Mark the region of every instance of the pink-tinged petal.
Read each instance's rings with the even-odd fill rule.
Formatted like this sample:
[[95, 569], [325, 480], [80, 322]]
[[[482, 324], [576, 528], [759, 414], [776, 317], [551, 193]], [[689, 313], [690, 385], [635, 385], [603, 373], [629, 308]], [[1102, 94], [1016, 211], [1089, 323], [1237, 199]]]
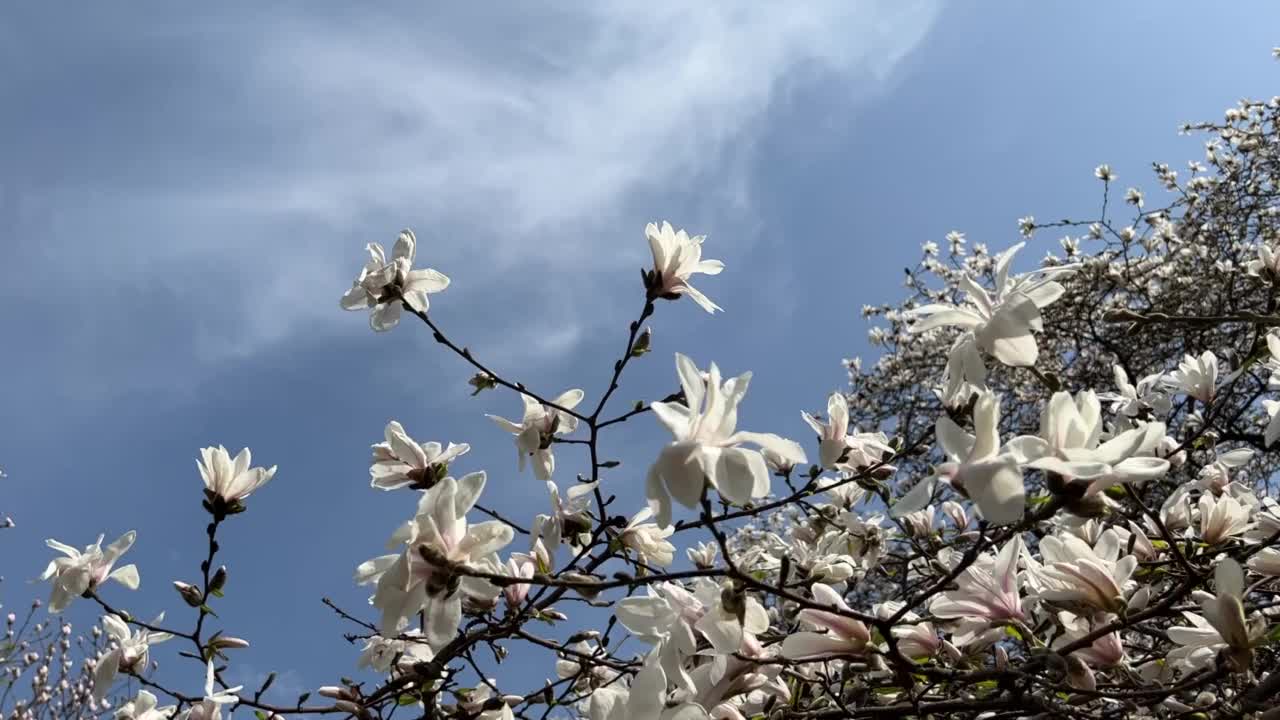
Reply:
[[1018, 597], [1017, 564], [1023, 548], [1023, 543], [1021, 535], [1017, 534], [1007, 541], [997, 557], [993, 570], [993, 577], [1003, 593], [1012, 597]]
[[829, 635], [811, 632], [801, 632], [787, 636], [784, 640], [782, 646], [782, 656], [792, 660], [804, 660], [832, 656], [855, 654], [853, 647], [846, 641]]

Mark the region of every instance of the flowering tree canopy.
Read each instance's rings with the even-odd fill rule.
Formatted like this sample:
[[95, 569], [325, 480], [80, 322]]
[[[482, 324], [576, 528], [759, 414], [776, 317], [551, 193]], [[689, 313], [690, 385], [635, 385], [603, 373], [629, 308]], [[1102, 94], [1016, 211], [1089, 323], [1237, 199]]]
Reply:
[[[373, 330], [407, 332], [420, 322], [443, 349], [473, 367], [475, 391], [507, 392], [524, 407], [519, 421], [491, 418], [515, 439], [518, 471], [503, 481], [545, 483], [550, 503], [532, 518], [504, 518], [483, 502], [493, 483], [484, 471], [454, 472], [469, 445], [414, 437], [398, 421], [373, 429], [369, 484], [404, 497], [405, 518], [380, 554], [352, 569], [354, 583], [371, 587], [368, 608], [332, 606], [361, 648], [333, 670], [333, 683], [281, 706], [262, 699], [267, 688], [230, 687], [228, 668], [248, 644], [215, 609], [229, 578], [217, 538], [227, 527], [252, 521], [256, 494], [288, 491], [288, 468], [254, 466], [250, 450], [200, 449], [208, 548], [193, 582], [175, 581], [174, 609], [146, 623], [124, 609], [141, 572], [120, 560], [138, 539], [133, 531], [83, 548], [50, 539], [48, 614], [85, 602], [102, 611], [101, 627], [72, 641], [70, 625], [9, 615], [7, 644], [0, 646], [0, 712], [9, 718], [68, 717], [213, 720], [239, 712], [259, 717], [588, 718], [599, 720], [892, 717], [1083, 718], [1265, 717], [1280, 692], [1280, 505], [1276, 483], [1280, 411], [1280, 99], [1232, 107], [1224, 121], [1187, 127], [1208, 135], [1207, 157], [1183, 175], [1161, 164], [1154, 170], [1169, 202], [1153, 209], [1138, 188], [1119, 193], [1115, 172], [1100, 165], [1101, 211], [1089, 221], [1019, 221], [1023, 241], [997, 253], [954, 232], [906, 272], [907, 299], [866, 309], [881, 356], [871, 365], [848, 360], [849, 391], [794, 402], [815, 436], [791, 439], [737, 424], [752, 378], [676, 352], [670, 386], [634, 407], [615, 407], [620, 377], [655, 346], [647, 324], [666, 302], [695, 303], [720, 323], [719, 307], [690, 282], [726, 269], [703, 255], [704, 239], [662, 222], [643, 229], [654, 259], [637, 288], [641, 310], [626, 331], [607, 386], [543, 393], [486, 364], [436, 325], [448, 311], [448, 276], [416, 265], [427, 253], [405, 229], [388, 252], [375, 242], [340, 307], [368, 311]], [[645, 478], [619, 471], [602, 449], [636, 424], [657, 422], [672, 438], [654, 448]], [[502, 662], [516, 643], [545, 655], [546, 682], [510, 677]], [[155, 673], [154, 655], [172, 650], [189, 665], [190, 682], [178, 687]], [[1029, 257], [1049, 230], [1066, 234], [1033, 268]], [[616, 491], [624, 482], [643, 490], [644, 505], [626, 506]], [[340, 679], [354, 666], [374, 674], [373, 682]], [[350, 537], [375, 549], [382, 537]]]

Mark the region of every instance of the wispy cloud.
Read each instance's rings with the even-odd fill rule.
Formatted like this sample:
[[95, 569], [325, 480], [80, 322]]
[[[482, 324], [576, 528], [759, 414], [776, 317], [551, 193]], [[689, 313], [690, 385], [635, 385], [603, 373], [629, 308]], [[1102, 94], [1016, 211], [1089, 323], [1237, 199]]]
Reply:
[[[402, 224], [418, 228], [428, 262], [452, 273], [501, 273], [516, 304], [545, 303], [565, 277], [642, 264], [641, 223], [658, 203], [696, 214], [716, 237], [749, 243], [752, 143], [790, 87], [821, 77], [834, 94], [872, 94], [927, 32], [937, 13], [936, 1], [724, 4], [616, 1], [559, 6], [505, 6], [501, 17], [457, 6], [318, 12], [301, 17], [258, 6], [209, 16], [91, 17], [71, 29], [52, 19], [18, 40], [35, 46], [60, 37], [66, 52], [30, 52], [28, 76], [0, 87], [28, 138], [0, 178], [0, 227], [20, 238], [22, 261], [76, 276], [48, 313], [49, 331], [68, 349], [111, 346], [110, 337], [145, 351], [97, 358], [100, 372], [139, 367], [157, 343], [187, 374], [250, 356], [342, 317], [333, 307], [366, 241], [391, 238]], [[598, 317], [583, 316], [534, 341], [547, 359], [571, 349]], [[47, 296], [47, 280], [28, 276], [0, 290], [12, 302]], [[111, 40], [110, 21], [133, 28], [128, 45]], [[494, 312], [481, 293], [467, 297], [467, 306], [483, 316]], [[166, 317], [139, 323], [138, 308]], [[153, 363], [142, 382], [161, 376]], [[498, 337], [513, 328], [489, 326]]]

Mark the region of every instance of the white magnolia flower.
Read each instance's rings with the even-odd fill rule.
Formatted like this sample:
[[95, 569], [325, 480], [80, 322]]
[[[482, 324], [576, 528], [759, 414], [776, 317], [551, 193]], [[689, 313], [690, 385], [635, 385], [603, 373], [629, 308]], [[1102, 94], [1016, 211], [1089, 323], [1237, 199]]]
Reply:
[[[825, 469], [834, 470], [841, 467], [856, 470], [880, 462], [885, 454], [892, 454], [893, 450], [889, 445], [883, 433], [849, 433], [849, 421], [847, 400], [843, 393], [835, 392], [828, 397], [827, 423], [823, 423], [807, 412], [802, 412], [802, 418], [819, 436], [820, 463]], [[806, 462], [801, 458], [800, 463]]]
[[599, 688], [592, 692], [588, 706], [588, 720], [704, 720], [709, 717], [702, 707], [694, 703], [684, 702], [668, 707], [668, 683], [656, 650], [650, 652], [641, 671], [634, 677], [629, 688], [624, 689], [616, 683]]
[[963, 407], [973, 395], [986, 389], [987, 370], [980, 354], [975, 336], [971, 333], [961, 333], [953, 343], [948, 355], [948, 362], [944, 369], [942, 387], [940, 392], [942, 401], [947, 407], [956, 408]]
[[511, 542], [514, 532], [509, 526], [499, 521], [468, 525], [465, 515], [473, 507], [485, 485], [485, 473], [476, 472], [457, 480], [447, 476], [422, 495], [415, 518], [397, 533], [393, 541], [408, 545], [404, 551], [366, 561], [356, 571], [357, 584], [377, 583], [371, 603], [382, 612], [380, 632], [385, 638], [397, 635], [401, 623], [420, 611], [425, 611], [428, 619], [426, 634], [432, 648], [438, 648], [451, 640], [461, 619], [463, 595], [497, 596], [496, 587], [477, 578], [460, 576], [455, 571], [456, 566], [477, 564]]
[[379, 332], [389, 330], [399, 322], [403, 302], [416, 312], [426, 313], [429, 308], [428, 294], [444, 291], [451, 284], [448, 277], [433, 269], [412, 270], [412, 266], [416, 253], [416, 239], [412, 231], [406, 229], [401, 232], [394, 246], [391, 259], [387, 259], [383, 247], [376, 242], [365, 246], [370, 258], [341, 300], [341, 307], [348, 310], [371, 309], [370, 322], [372, 329]]
[[47, 546], [66, 555], [52, 560], [38, 580], [53, 582], [48, 607], [50, 613], [60, 613], [76, 598], [95, 588], [107, 580], [114, 580], [131, 590], [136, 590], [140, 583], [137, 567], [131, 564], [113, 570], [114, 563], [135, 543], [136, 531], [129, 531], [109, 545], [104, 550], [101, 546], [104, 536], [100, 535], [95, 543], [81, 551], [52, 539], [45, 540]]
[[752, 596], [736, 588], [729, 582], [720, 584], [704, 581], [695, 585], [695, 594], [704, 611], [693, 627], [705, 637], [717, 653], [730, 654], [740, 651], [749, 637], [753, 641], [756, 636], [767, 631], [769, 627], [769, 617], [763, 606]]
[[496, 415], [486, 415], [502, 428], [514, 434], [518, 457], [518, 469], [523, 472], [527, 457], [531, 457], [535, 476], [541, 480], [550, 480], [554, 471], [555, 461], [551, 446], [555, 436], [575, 432], [579, 419], [565, 410], [573, 410], [582, 400], [585, 394], [579, 389], [571, 389], [551, 401], [556, 407], [545, 405], [525, 394], [520, 395], [524, 405], [523, 421], [516, 423]]
[[[918, 661], [931, 658], [945, 647], [933, 623], [922, 620], [918, 614], [908, 611], [902, 615], [903, 624], [893, 626], [891, 633], [897, 640], [899, 650], [906, 657]], [[888, 619], [901, 610], [903, 603], [895, 600], [874, 605], [873, 610], [879, 618]]]
[[932, 600], [928, 609], [936, 618], [958, 620], [959, 626], [953, 637], [958, 645], [964, 645], [978, 637], [989, 627], [1026, 620], [1020, 597], [1021, 583], [1016, 569], [1024, 546], [1020, 535], [1014, 535], [1001, 549], [997, 557], [984, 554], [957, 577], [957, 588], [946, 592]]
[[[1221, 495], [1233, 486], [1232, 470], [1245, 465], [1252, 459], [1255, 453], [1251, 448], [1241, 448], [1219, 451], [1220, 446], [1215, 446], [1214, 451], [1214, 461], [1201, 469], [1197, 476], [1197, 484], [1203, 489], [1215, 495]], [[1252, 493], [1251, 488], [1246, 491]]]
[[135, 698], [122, 705], [114, 714], [115, 720], [167, 720], [173, 717], [176, 711], [176, 706], [157, 707], [157, 697], [146, 690], [139, 690]]
[[1226, 650], [1226, 659], [1241, 673], [1249, 667], [1252, 657], [1252, 649], [1266, 632], [1266, 620], [1259, 615], [1252, 621], [1246, 618], [1243, 606], [1245, 585], [1244, 572], [1238, 563], [1230, 558], [1224, 558], [1216, 564], [1214, 576], [1215, 595], [1199, 592], [1195, 594], [1204, 612], [1203, 616], [1183, 612], [1191, 627], [1177, 626], [1168, 629], [1169, 639], [1181, 646], [1169, 653], [1169, 661], [1190, 669], [1208, 667], [1222, 650]]
[[206, 488], [206, 494], [211, 500], [216, 498], [229, 505], [241, 502], [273, 478], [277, 468], [250, 467], [251, 454], [248, 448], [242, 449], [233, 460], [224, 446], [201, 448], [201, 457], [197, 464]]
[[1009, 278], [1011, 260], [1026, 243], [1019, 243], [997, 257], [995, 265], [996, 284], [994, 293], [989, 293], [968, 274], [961, 275], [959, 286], [966, 294], [967, 306], [931, 304], [914, 309], [909, 316], [919, 319], [911, 328], [916, 333], [944, 326], [959, 326], [972, 333], [978, 348], [1009, 366], [1033, 366], [1039, 353], [1032, 332], [1043, 330], [1040, 310], [1056, 301], [1066, 291], [1054, 278], [1075, 270], [1075, 266], [1064, 265], [1040, 270], [1020, 277]]
[[1248, 275], [1270, 279], [1280, 278], [1280, 253], [1267, 242], [1260, 242], [1257, 247], [1257, 257], [1246, 264], [1246, 271]]
[[690, 237], [684, 230], [675, 231], [669, 223], [664, 221], [661, 226], [651, 223], [646, 226], [645, 232], [653, 257], [654, 269], [646, 274], [646, 285], [650, 296], [674, 300], [686, 294], [706, 311], [712, 313], [722, 309], [690, 284], [689, 280], [693, 274], [718, 275], [723, 269], [723, 262], [716, 260], [701, 260], [702, 246], [705, 236]]
[[423, 489], [446, 474], [450, 462], [469, 451], [469, 445], [449, 443], [446, 449], [437, 442], [418, 443], [410, 437], [399, 422], [393, 420], [388, 423], [384, 431], [385, 441], [373, 445], [370, 471], [372, 487], [389, 490], [412, 486]]
[[1234, 497], [1226, 494], [1216, 498], [1210, 493], [1203, 493], [1199, 499], [1198, 506], [1200, 517], [1201, 540], [1208, 545], [1213, 546], [1245, 533], [1250, 527], [1250, 511]]
[[1040, 599], [1082, 614], [1091, 614], [1096, 611], [1118, 613], [1125, 609], [1128, 592], [1132, 585], [1130, 580], [1138, 565], [1138, 558], [1130, 553], [1121, 557], [1122, 548], [1119, 534], [1112, 528], [1102, 533], [1094, 548], [1075, 535], [1051, 535], [1042, 539], [1039, 548], [1044, 565], [1034, 564], [1030, 570], [1038, 587], [1035, 593]]
[[[1112, 632], [1094, 640], [1090, 644], [1071, 653], [1093, 668], [1103, 669], [1123, 665], [1128, 661], [1127, 655], [1119, 633]], [[1099, 626], [1107, 624], [1111, 617], [1104, 614], [1096, 616], [1091, 623], [1089, 616], [1074, 614], [1066, 611], [1058, 612], [1058, 617], [1065, 631], [1054, 640], [1053, 647], [1057, 648], [1075, 641], [1086, 636]]]
[[1086, 496], [1095, 495], [1113, 484], [1148, 480], [1165, 474], [1170, 466], [1168, 460], [1141, 454], [1152, 452], [1166, 433], [1163, 423], [1153, 422], [1123, 432], [1104, 443], [1100, 442], [1102, 426], [1099, 398], [1091, 391], [1081, 391], [1074, 400], [1068, 392], [1056, 392], [1042, 409], [1040, 436], [1019, 436], [1008, 443], [1007, 447], [1021, 465], [1054, 473], [1067, 480], [1089, 480]]
[[[103, 616], [102, 621], [108, 636], [117, 644], [95, 666], [93, 696], [98, 702], [105, 698], [118, 672], [141, 673], [147, 666], [150, 645], [160, 643], [170, 639], [172, 634], [141, 629], [134, 633], [126, 622], [114, 614]], [[154, 626], [163, 621], [163, 612], [149, 624]]]
[[634, 515], [617, 538], [622, 545], [636, 552], [642, 562], [664, 567], [670, 564], [674, 558], [675, 546], [665, 539], [674, 532], [674, 528], [667, 526], [662, 527], [647, 521], [653, 514], [651, 508], [646, 507]]
[[380, 673], [390, 672], [394, 666], [400, 668], [422, 661], [429, 661], [434, 658], [434, 654], [418, 629], [410, 629], [401, 634], [405, 639], [390, 639], [377, 635], [371, 636], [367, 641], [357, 662], [357, 667], [361, 669], [368, 668]]
[[797, 618], [823, 632], [800, 632], [789, 635], [784, 639], [781, 650], [783, 657], [794, 660], [804, 660], [845, 655], [863, 655], [871, 644], [871, 633], [863, 622], [839, 613], [852, 613], [851, 609], [841, 596], [825, 584], [815, 583], [810, 588], [816, 603], [833, 607], [837, 612], [805, 608], [798, 613]]
[[1001, 452], [998, 430], [999, 414], [999, 400], [989, 390], [979, 395], [973, 411], [975, 435], [968, 434], [947, 416], [940, 417], [936, 424], [936, 440], [949, 459], [935, 468], [935, 475], [920, 482], [892, 506], [891, 513], [896, 518], [924, 509], [930, 502], [938, 481], [946, 482], [974, 501], [986, 520], [999, 526], [1020, 521], [1025, 508], [1025, 490], [1021, 471], [1014, 456]]
[[1277, 439], [1280, 439], [1280, 401], [1269, 399], [1263, 399], [1262, 404], [1268, 416], [1268, 422], [1264, 432], [1264, 443], [1267, 448], [1273, 445]]
[[1212, 351], [1206, 351], [1198, 357], [1186, 355], [1176, 371], [1170, 372], [1165, 381], [1168, 386], [1188, 395], [1207, 405], [1213, 400], [1218, 376], [1218, 360]]
[[1172, 404], [1170, 399], [1162, 389], [1163, 374], [1157, 373], [1148, 375], [1140, 379], [1136, 386], [1130, 382], [1127, 373], [1121, 365], [1113, 365], [1114, 379], [1118, 392], [1102, 394], [1099, 398], [1111, 402], [1110, 410], [1115, 414], [1130, 418], [1138, 417], [1148, 412], [1153, 413], [1157, 416], [1165, 416], [1170, 412]]
[[789, 455], [797, 452], [796, 444], [772, 434], [736, 431], [738, 406], [746, 392], [751, 376], [749, 372], [722, 382], [719, 368], [712, 362], [706, 379], [687, 356], [676, 354], [676, 366], [686, 403], [654, 402], [649, 405], [658, 419], [676, 439], [663, 449], [649, 471], [646, 483], [646, 496], [660, 526], [671, 526], [672, 496], [683, 506], [693, 508], [700, 500], [707, 482], [730, 502], [741, 504], [769, 493], [770, 476], [762, 453], [739, 446], [748, 443]]
[[570, 486], [563, 499], [555, 482], [548, 479], [546, 483], [551, 502], [552, 510], [551, 515], [539, 515], [535, 517], [532, 536], [544, 539], [547, 550], [553, 557], [562, 542], [566, 542], [575, 550], [583, 544], [585, 538], [589, 538], [591, 527], [591, 519], [588, 510], [592, 494], [599, 482], [579, 483]]
[[1247, 564], [1250, 569], [1259, 574], [1270, 577], [1280, 577], [1280, 549], [1274, 548], [1265, 548], [1250, 558]]
[[221, 690], [215, 690], [215, 676], [213, 664], [211, 660], [207, 665], [206, 680], [204, 688], [205, 695], [203, 699], [179, 716], [182, 720], [220, 720], [222, 716], [222, 705], [238, 703], [239, 698], [236, 694], [243, 688], [238, 686]]

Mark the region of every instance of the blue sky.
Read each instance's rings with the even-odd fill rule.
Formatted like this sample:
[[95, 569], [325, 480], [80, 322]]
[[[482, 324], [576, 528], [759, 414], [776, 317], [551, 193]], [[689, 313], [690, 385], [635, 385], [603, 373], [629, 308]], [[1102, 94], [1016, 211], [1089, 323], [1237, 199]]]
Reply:
[[[412, 511], [414, 498], [368, 488], [368, 447], [394, 417], [419, 438], [472, 444], [456, 471], [489, 470], [488, 503], [527, 520], [547, 504], [542, 484], [516, 471], [511, 441], [482, 414], [519, 415], [519, 399], [496, 391], [468, 398], [467, 369], [412, 322], [375, 337], [362, 316], [337, 309], [368, 241], [392, 242], [401, 226], [418, 232], [420, 261], [452, 276], [453, 287], [433, 299], [433, 315], [448, 333], [495, 367], [551, 395], [575, 385], [597, 398], [641, 295], [636, 269], [648, 261], [643, 224], [661, 218], [708, 236], [705, 255], [725, 261], [727, 271], [698, 285], [727, 311], [713, 319], [688, 302], [662, 304], [655, 322], [655, 352], [637, 363], [618, 396], [623, 406], [673, 389], [672, 351], [755, 375], [740, 425], [812, 442], [798, 415], [844, 384], [840, 358], [869, 353], [859, 307], [898, 297], [902, 267], [953, 228], [997, 249], [1017, 241], [1016, 217], [1088, 216], [1099, 200], [1091, 168], [1108, 161], [1124, 183], [1148, 187], [1152, 160], [1180, 167], [1200, 155], [1198, 143], [1175, 135], [1179, 121], [1215, 118], [1239, 97], [1265, 95], [1273, 87], [1276, 8], [1257, 2], [1203, 9], [1159, 3], [859, 2], [696, 4], [621, 1], [488, 7], [387, 3], [355, 10], [338, 3], [231, 3], [178, 9], [160, 1], [56, 11], [47, 4], [5, 5], [0, 19], [0, 275], [0, 405], [6, 418], [0, 438], [0, 511], [19, 523], [0, 537], [1, 600], [13, 606], [46, 589], [25, 585], [46, 563], [46, 536], [80, 545], [136, 527], [143, 590], [110, 594], [142, 615], [179, 606], [168, 582], [194, 578], [202, 540], [197, 448], [250, 446], [258, 463], [280, 465], [278, 476], [231, 525], [223, 544], [232, 579], [221, 612], [230, 632], [252, 638], [241, 673], [281, 669], [298, 689], [351, 673], [356, 655], [321, 595], [357, 609], [366, 595], [349, 576]], [[606, 483], [638, 510], [643, 472], [664, 438], [646, 417], [606, 440], [607, 453], [624, 461]], [[562, 452], [559, 479], [570, 482], [581, 458]]]

